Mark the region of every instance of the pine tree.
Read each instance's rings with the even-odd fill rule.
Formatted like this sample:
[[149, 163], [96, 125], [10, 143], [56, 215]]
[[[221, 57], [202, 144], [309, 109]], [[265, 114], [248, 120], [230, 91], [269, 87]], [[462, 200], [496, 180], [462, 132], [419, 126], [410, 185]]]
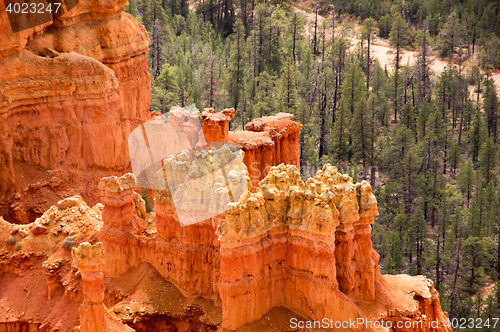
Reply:
[[337, 106], [340, 99], [341, 93], [341, 88], [343, 84], [343, 75], [345, 66], [346, 52], [349, 49], [350, 45], [347, 40], [341, 37], [336, 39], [332, 46], [331, 56], [332, 68], [335, 74], [335, 86], [333, 95], [332, 116], [332, 124], [336, 122], [336, 118]]
[[[348, 108], [351, 113], [354, 113], [355, 103], [360, 100], [362, 96], [359, 95], [359, 92], [362, 92], [362, 88], [365, 83], [362, 70], [356, 61], [351, 60], [351, 62], [348, 66], [342, 85], [341, 98], [345, 100]], [[365, 94], [362, 95], [365, 96]]]
[[163, 67], [161, 73], [157, 79], [153, 81], [151, 90], [151, 104], [150, 109], [161, 113], [165, 113], [169, 111], [171, 107], [178, 104], [178, 99], [177, 97], [179, 93], [178, 78], [178, 73], [177, 75], [178, 68], [172, 66], [167, 63]]
[[498, 100], [495, 86], [493, 80], [487, 80], [486, 84], [486, 89], [483, 106], [484, 113], [486, 117], [486, 121], [487, 131], [488, 137], [493, 137], [493, 141], [496, 143], [497, 139], [498, 119]]
[[406, 239], [407, 237], [409, 244], [415, 246], [408, 249], [411, 251], [409, 252], [415, 254], [415, 274], [418, 275], [422, 274], [423, 270], [424, 260], [424, 254], [426, 245], [427, 233], [427, 225], [421, 211], [419, 210], [410, 216], [409, 226], [407, 229]]
[[265, 116], [272, 114], [275, 110], [275, 87], [274, 85], [275, 77], [270, 75], [265, 71], [258, 75], [257, 82], [257, 88], [255, 97], [253, 101], [253, 112], [260, 117]]
[[392, 19], [389, 14], [387, 14], [379, 18], [379, 20], [377, 26], [379, 30], [379, 36], [383, 38], [384, 38], [388, 37], [391, 29], [391, 23]]
[[356, 92], [359, 96], [354, 108], [354, 111], [352, 116], [350, 132], [353, 138], [353, 142], [352, 146], [354, 159], [357, 160], [361, 159], [365, 176], [362, 178], [365, 179], [367, 167], [367, 160], [369, 160], [372, 154], [372, 117], [368, 110], [366, 98], [366, 93], [362, 90]]
[[367, 40], [367, 49], [366, 70], [366, 78], [367, 76], [366, 84], [367, 88], [369, 87], [370, 83], [370, 50], [372, 35], [375, 30], [375, 23], [374, 19], [370, 18], [367, 18], [363, 23], [361, 33], [361, 37], [363, 40]]
[[454, 172], [455, 174], [456, 170], [458, 167], [461, 160], [461, 149], [458, 143], [457, 142], [453, 142], [450, 154], [450, 161], [453, 174]]
[[395, 83], [394, 84], [394, 99], [395, 115], [394, 119], [397, 120], [397, 115], [399, 110], [398, 107], [399, 102], [398, 101], [399, 97], [398, 86], [400, 65], [401, 53], [401, 49], [406, 43], [407, 25], [403, 18], [398, 14], [393, 21], [392, 28], [390, 34], [391, 39], [391, 43], [396, 49], [395, 65], [394, 78]]
[[126, 12], [134, 16], [138, 15], [137, 14], [137, 7], [136, 0], [129, 0], [129, 6], [128, 6], [123, 10]]
[[419, 50], [417, 62], [417, 80], [419, 89], [419, 106], [423, 101], [424, 99], [428, 97], [428, 92], [430, 88], [430, 66], [431, 62], [430, 55], [429, 34], [427, 30], [427, 26], [428, 25], [424, 24], [424, 30], [418, 34], [417, 39]]
[[416, 121], [415, 110], [413, 106], [409, 103], [405, 103], [403, 107], [401, 113], [400, 123], [402, 124], [413, 133], [416, 139], [417, 137], [417, 126]]
[[296, 57], [297, 45], [301, 38], [302, 27], [303, 23], [300, 17], [297, 13], [293, 13], [292, 17], [290, 19], [290, 31], [292, 42], [291, 44], [292, 48], [292, 52], [293, 62], [295, 65], [296, 61]]
[[[341, 101], [342, 106], [346, 108], [340, 111], [343, 112], [348, 111], [349, 119], [354, 115], [355, 107], [366, 95], [362, 92], [366, 90], [365, 81], [361, 69], [355, 61], [351, 58], [351, 62], [348, 67], [342, 84]], [[352, 133], [348, 130], [347, 141], [349, 149], [348, 150], [347, 160], [350, 161], [353, 153], [353, 148], [352, 144], [353, 140]], [[350, 127], [350, 122], [341, 124], [339, 128], [341, 127], [346, 129]], [[345, 114], [340, 116], [346, 116]]]
[[373, 65], [373, 71], [372, 88], [370, 96], [371, 101], [369, 101], [369, 105], [374, 112], [374, 116], [378, 123], [382, 126], [387, 126], [389, 121], [388, 122], [389, 112], [390, 106], [388, 102], [387, 93], [388, 84], [387, 83], [388, 79], [384, 71], [376, 58]]
[[491, 181], [495, 179], [496, 171], [495, 172], [496, 166], [496, 159], [497, 159], [496, 155], [497, 151], [496, 150], [496, 146], [493, 140], [493, 137], [488, 137], [483, 144], [479, 153], [479, 157], [480, 173], [481, 177], [483, 180], [483, 188]]
[[470, 134], [469, 135], [470, 148], [469, 149], [469, 155], [474, 163], [476, 163], [478, 158], [481, 142], [481, 134], [482, 118], [480, 110], [477, 108], [474, 116]]
[[229, 89], [231, 97], [231, 102], [234, 108], [238, 111], [241, 106], [240, 101], [243, 88], [244, 64], [246, 59], [245, 44], [245, 36], [243, 22], [239, 19], [237, 19], [235, 24], [234, 43], [234, 51], [232, 55], [231, 60], [230, 69], [232, 72]]
[[163, 8], [162, 7], [160, 0], [146, 0], [141, 3], [141, 9], [143, 13], [142, 21], [150, 37], [151, 42], [150, 45], [150, 49], [148, 58], [153, 77], [156, 78], [160, 75], [164, 61], [163, 50], [162, 51], [165, 41], [165, 35], [166, 31], [165, 27], [167, 24], [167, 17]]
[[285, 112], [289, 112], [295, 115], [297, 108], [298, 104], [297, 99], [297, 93], [295, 77], [295, 66], [291, 59], [287, 59], [281, 73], [280, 91], [281, 95], [281, 101], [280, 105], [281, 111]]
[[441, 166], [439, 161], [442, 160], [443, 152], [443, 147], [445, 132], [444, 127], [447, 126], [443, 122], [441, 113], [437, 110], [434, 110], [430, 115], [426, 125], [426, 134], [424, 138], [421, 142], [421, 150], [423, 154], [424, 163], [423, 168], [427, 171], [425, 174], [426, 178], [424, 191], [429, 195], [424, 198], [424, 215], [426, 219], [428, 219], [427, 206], [430, 205], [430, 215], [431, 227], [435, 227], [436, 220], [437, 202], [436, 198], [439, 194], [439, 188], [437, 184], [441, 182], [438, 174], [438, 170]]
[[341, 97], [338, 113], [333, 128], [332, 134], [333, 148], [332, 152], [334, 157], [338, 163], [344, 162], [347, 157], [348, 145], [348, 132], [350, 121], [351, 113], [349, 109], [347, 100]]
[[456, 12], [452, 12], [448, 17], [441, 31], [439, 42], [440, 55], [447, 57], [452, 57], [455, 47], [461, 43], [462, 35], [462, 26], [460, 23]]

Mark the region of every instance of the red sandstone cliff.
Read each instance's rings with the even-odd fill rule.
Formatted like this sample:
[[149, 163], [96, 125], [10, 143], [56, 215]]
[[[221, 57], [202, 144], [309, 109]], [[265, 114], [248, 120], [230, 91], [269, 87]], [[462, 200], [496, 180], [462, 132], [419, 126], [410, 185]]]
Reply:
[[[103, 179], [99, 185], [103, 202], [90, 209], [79, 197], [62, 200], [31, 225], [16, 225], [0, 220], [0, 243], [4, 243], [0, 251], [0, 268], [4, 276], [0, 280], [3, 291], [0, 295], [0, 328], [31, 328], [48, 331], [56, 327], [62, 331], [69, 331], [79, 321], [88, 325], [80, 331], [91, 331], [92, 327], [103, 326], [110, 331], [128, 331], [130, 326], [138, 331], [168, 330], [177, 331], [241, 331], [300, 330], [290, 326], [290, 318], [303, 321], [327, 318], [332, 322], [365, 321], [349, 331], [450, 331], [442, 325], [447, 316], [441, 310], [437, 293], [428, 279], [422, 276], [382, 276], [378, 269], [378, 256], [371, 247], [371, 226], [377, 213], [376, 201], [367, 182], [354, 185], [350, 177], [338, 173], [334, 167], [326, 166], [313, 178], [303, 183], [295, 166], [281, 165], [272, 168], [254, 193], [249, 192], [225, 214], [203, 222], [184, 227], [179, 226], [169, 191], [158, 191], [155, 196], [156, 217], [144, 213], [144, 203], [134, 191], [136, 178], [131, 174]], [[369, 326], [390, 322], [395, 326], [399, 322], [422, 322], [414, 328], [377, 329]], [[95, 243], [99, 240], [104, 246], [84, 244], [74, 251], [75, 266], [71, 262], [69, 247], [87, 241]], [[43, 305], [46, 300], [52, 304], [49, 308]], [[437, 320], [439, 324], [435, 327], [429, 324]], [[344, 329], [332, 327], [335, 332]]]
[[127, 0], [114, 0], [104, 1], [80, 0], [75, 8], [63, 15], [36, 27], [12, 33], [4, 3], [0, 0], [0, 142], [0, 215], [19, 223], [31, 222], [62, 197], [81, 194], [91, 203], [97, 202], [98, 197], [96, 188], [98, 180], [105, 175], [121, 173], [130, 169], [126, 137], [137, 124], [149, 118], [149, 90], [150, 80], [147, 63], [148, 36], [143, 26], [130, 16], [122, 11], [127, 4]]

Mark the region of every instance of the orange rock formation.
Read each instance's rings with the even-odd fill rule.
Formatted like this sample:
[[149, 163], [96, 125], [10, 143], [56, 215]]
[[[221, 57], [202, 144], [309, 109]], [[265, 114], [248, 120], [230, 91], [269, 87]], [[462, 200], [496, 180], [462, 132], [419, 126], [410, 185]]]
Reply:
[[[0, 295], [0, 323], [10, 328], [16, 324], [31, 324], [43, 331], [57, 326], [64, 331], [78, 320], [65, 319], [64, 323], [35, 306], [29, 313], [21, 312], [27, 302], [50, 300], [55, 309], [62, 303], [66, 309], [65, 317], [77, 317], [80, 305], [80, 330], [105, 325], [109, 331], [132, 331], [124, 323], [141, 331], [161, 329], [186, 330], [264, 331], [273, 329], [294, 330], [290, 319], [307, 320], [331, 319], [331, 324], [363, 320], [351, 331], [378, 331], [373, 325], [390, 322], [395, 327], [398, 322], [422, 322], [412, 328], [393, 328], [392, 331], [451, 331], [442, 325], [447, 317], [439, 305], [439, 298], [430, 280], [422, 276], [383, 276], [378, 269], [378, 256], [371, 246], [370, 236], [372, 223], [377, 213], [376, 201], [367, 182], [353, 184], [352, 179], [327, 165], [304, 184], [295, 165], [281, 165], [273, 167], [254, 192], [249, 191], [224, 214], [186, 227], [180, 227], [170, 192], [166, 190], [157, 191], [155, 197], [155, 216], [144, 213], [144, 202], [134, 191], [135, 179], [132, 174], [102, 179], [99, 186], [103, 203], [90, 209], [79, 196], [61, 201], [31, 225], [16, 225], [0, 220], [2, 248], [0, 266], [3, 272], [23, 257], [30, 257], [30, 263], [20, 263], [21, 271], [29, 264], [45, 272], [32, 277], [32, 283], [43, 281], [45, 291], [32, 294], [10, 287]], [[71, 268], [67, 240], [62, 240], [69, 234], [76, 243], [87, 241], [97, 243], [97, 235], [103, 246], [84, 244], [73, 252], [81, 277]], [[20, 284], [15, 275], [0, 279], [0, 286]], [[43, 253], [55, 251], [47, 260]], [[102, 282], [100, 271], [103, 258], [102, 271], [105, 277]], [[37, 251], [43, 256], [34, 260]], [[330, 330], [343, 330], [332, 325]]]
[[102, 271], [102, 266], [104, 262], [104, 250], [101, 242], [93, 245], [87, 242], [83, 242], [78, 248], [72, 248], [72, 256], [77, 265], [82, 277], [82, 292], [84, 297], [84, 301], [80, 308], [80, 332], [104, 332], [108, 331], [105, 321], [105, 308], [103, 304], [105, 295], [104, 278]]
[[[422, 277], [394, 276], [382, 276], [378, 269], [378, 255], [371, 247], [371, 226], [377, 213], [376, 200], [367, 181], [353, 184], [350, 177], [338, 173], [336, 168], [327, 165], [304, 184], [295, 165], [282, 165], [272, 168], [254, 193], [248, 192], [244, 198], [224, 215], [190, 226], [180, 227], [169, 191], [157, 191], [155, 200], [157, 234], [147, 232], [133, 234], [133, 228], [127, 227], [106, 233], [107, 224], [116, 225], [119, 221], [134, 218], [128, 193], [134, 184], [132, 175], [104, 179], [99, 186], [104, 190], [103, 199], [109, 200], [113, 197], [113, 209], [118, 209], [121, 203], [129, 215], [115, 219], [116, 213], [103, 213], [104, 226], [101, 237], [106, 253], [106, 275], [117, 277], [142, 264], [149, 263], [164, 277], [190, 296], [211, 299], [214, 305], [222, 305], [222, 330], [235, 330], [254, 324], [275, 308], [282, 307], [290, 309], [311, 320], [320, 320], [325, 317], [335, 322], [356, 321], [362, 318], [371, 322], [392, 321], [395, 326], [398, 321], [422, 321], [422, 329], [393, 329], [397, 331], [450, 331], [442, 325], [448, 317], [440, 309], [438, 296], [430, 281]], [[429, 323], [439, 318], [438, 328], [432, 328]], [[361, 326], [356, 331], [376, 330]]]
[[217, 113], [214, 109], [205, 109], [202, 114], [203, 120], [202, 128], [207, 142], [233, 142], [245, 152], [245, 157], [244, 161], [248, 168], [252, 185], [256, 188], [259, 181], [263, 179], [267, 174], [272, 166], [276, 166], [282, 163], [294, 165], [300, 170], [300, 160], [299, 131], [302, 125], [293, 121], [294, 117], [292, 114], [284, 113], [279, 113], [273, 116], [258, 118], [247, 124], [245, 127], [248, 131], [229, 131], [229, 122], [234, 116], [234, 109], [227, 109]]
[[75, 8], [65, 14], [33, 28], [13, 33], [10, 26], [4, 2], [0, 0], [0, 109], [0, 197], [0, 215], [18, 223], [31, 222], [61, 198], [80, 193], [90, 203], [96, 203], [99, 196], [96, 189], [97, 181], [105, 175], [122, 174], [129, 170], [127, 136], [137, 123], [149, 119], [150, 83], [147, 61], [149, 39], [144, 27], [128, 14], [121, 12], [127, 4], [126, 0], [99, 2], [91, 0], [80, 0]]

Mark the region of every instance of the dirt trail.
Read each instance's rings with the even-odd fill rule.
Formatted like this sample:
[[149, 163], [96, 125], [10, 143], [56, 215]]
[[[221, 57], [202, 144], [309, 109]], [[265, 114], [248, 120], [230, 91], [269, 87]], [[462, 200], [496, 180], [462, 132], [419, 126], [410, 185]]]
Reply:
[[[373, 43], [370, 51], [372, 57], [377, 58], [383, 68], [387, 67], [390, 71], [394, 70], [394, 66], [395, 48], [389, 45], [388, 40], [376, 38]], [[359, 44], [359, 24], [355, 23], [350, 31], [343, 30], [338, 25], [335, 30], [343, 34], [345, 38], [351, 42], [351, 51]], [[434, 80], [436, 80], [449, 62], [435, 56], [431, 56], [432, 64], [431, 62], [430, 69]], [[302, 9], [294, 7], [294, 11], [298, 13], [304, 18], [306, 19], [306, 35], [311, 36], [315, 17], [314, 13], [305, 11]], [[418, 52], [414, 51], [402, 51], [401, 62], [402, 66], [409, 65], [413, 65], [417, 58]], [[500, 89], [500, 73], [491, 73], [496, 86]], [[299, 3], [300, 8], [310, 8], [310, 3], [306, 2]], [[472, 60], [468, 61], [465, 65], [468, 66], [478, 63], [475, 56]], [[318, 15], [318, 28], [325, 19], [324, 17], [323, 17]], [[329, 28], [327, 34], [331, 36], [331, 28]]]

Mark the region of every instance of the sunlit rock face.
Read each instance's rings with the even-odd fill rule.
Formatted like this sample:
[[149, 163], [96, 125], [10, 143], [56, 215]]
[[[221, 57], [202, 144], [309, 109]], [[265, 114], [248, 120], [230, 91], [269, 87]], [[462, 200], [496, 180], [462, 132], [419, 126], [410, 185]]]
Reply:
[[0, 108], [0, 165], [0, 215], [17, 223], [31, 222], [61, 198], [80, 193], [90, 204], [95, 204], [99, 198], [97, 184], [101, 177], [113, 174], [122, 174], [130, 168], [126, 136], [140, 123], [149, 118], [150, 84], [147, 62], [149, 38], [143, 26], [127, 13], [122, 12], [128, 1], [122, 0], [106, 1], [80, 0], [75, 8], [65, 14], [39, 26], [13, 33], [2, 1], [0, 1]]
[[[153, 331], [158, 328], [157, 321], [166, 318], [170, 329], [188, 328], [195, 331], [235, 330], [248, 331], [272, 331], [278, 322], [284, 331], [291, 326], [283, 317], [340, 322], [355, 321], [360, 323], [353, 331], [381, 331], [369, 326], [391, 323], [394, 331], [451, 331], [444, 326], [447, 316], [440, 308], [439, 297], [430, 280], [423, 276], [381, 275], [378, 268], [378, 255], [372, 248], [370, 237], [372, 224], [377, 214], [377, 204], [368, 182], [353, 183], [351, 178], [327, 164], [313, 177], [303, 182], [295, 166], [282, 164], [272, 168], [254, 191], [250, 186], [235, 202], [219, 202], [228, 206], [227, 211], [209, 219], [183, 227], [179, 221], [171, 191], [166, 189], [155, 191], [154, 213], [146, 213], [144, 201], [136, 192], [136, 179], [131, 173], [103, 178], [99, 184], [102, 202], [90, 208], [79, 195], [60, 201], [30, 225], [16, 225], [0, 218], [1, 272], [0, 317], [2, 326], [12, 327], [27, 324], [33, 328], [70, 330], [80, 324], [82, 332], [86, 328], [98, 330], [104, 325], [108, 331], [131, 331], [130, 326]], [[27, 282], [34, 287], [23, 290]], [[343, 330], [331, 325], [331, 331]], [[226, 185], [216, 189], [228, 190]], [[403, 328], [395, 328], [401, 321]]]
[[[260, 182], [256, 193], [250, 194], [247, 199], [227, 212], [217, 231], [221, 245], [221, 283], [220, 288], [226, 327], [232, 329], [250, 321], [257, 320], [274, 306], [288, 307], [315, 319], [330, 317], [337, 320], [357, 318], [357, 309], [346, 295], [355, 300], [373, 301], [375, 297], [375, 276], [377, 264], [371, 252], [370, 225], [377, 214], [376, 200], [368, 183], [364, 182], [354, 185], [351, 178], [338, 173], [336, 168], [327, 165], [304, 184], [295, 165], [283, 165], [272, 167], [266, 178]], [[242, 307], [237, 315], [229, 308]], [[252, 289], [241, 294], [242, 289]], [[364, 218], [361, 224], [360, 211]]]
[[[378, 213], [376, 199], [366, 181], [354, 184], [350, 177], [339, 173], [335, 167], [326, 164], [314, 177], [303, 182], [295, 165], [281, 165], [272, 168], [254, 191], [249, 190], [242, 194], [238, 202], [225, 202], [229, 208], [226, 212], [201, 222], [183, 227], [179, 221], [172, 194], [168, 189], [155, 192], [156, 232], [145, 230], [138, 234], [128, 221], [138, 217], [131, 207], [133, 203], [128, 193], [131, 174], [118, 178], [103, 179], [102, 188], [105, 182], [114, 184], [103, 195], [103, 201], [109, 201], [110, 209], [122, 210], [124, 214], [103, 212], [103, 229], [100, 234], [106, 253], [106, 261], [103, 267], [105, 275], [116, 278], [144, 263], [150, 263], [166, 279], [190, 296], [208, 299], [221, 310], [221, 327], [227, 331], [251, 328], [276, 308], [287, 308], [310, 320], [320, 320], [326, 317], [333, 322], [356, 321], [362, 317], [367, 324], [384, 320], [393, 323], [411, 321], [423, 322], [412, 329], [393, 329], [397, 331], [450, 331], [443, 325], [447, 317], [440, 308], [438, 295], [426, 277], [382, 276], [378, 268], [378, 254], [371, 248], [371, 225]], [[358, 331], [376, 331], [360, 323]], [[437, 327], [429, 323], [439, 319]]]

